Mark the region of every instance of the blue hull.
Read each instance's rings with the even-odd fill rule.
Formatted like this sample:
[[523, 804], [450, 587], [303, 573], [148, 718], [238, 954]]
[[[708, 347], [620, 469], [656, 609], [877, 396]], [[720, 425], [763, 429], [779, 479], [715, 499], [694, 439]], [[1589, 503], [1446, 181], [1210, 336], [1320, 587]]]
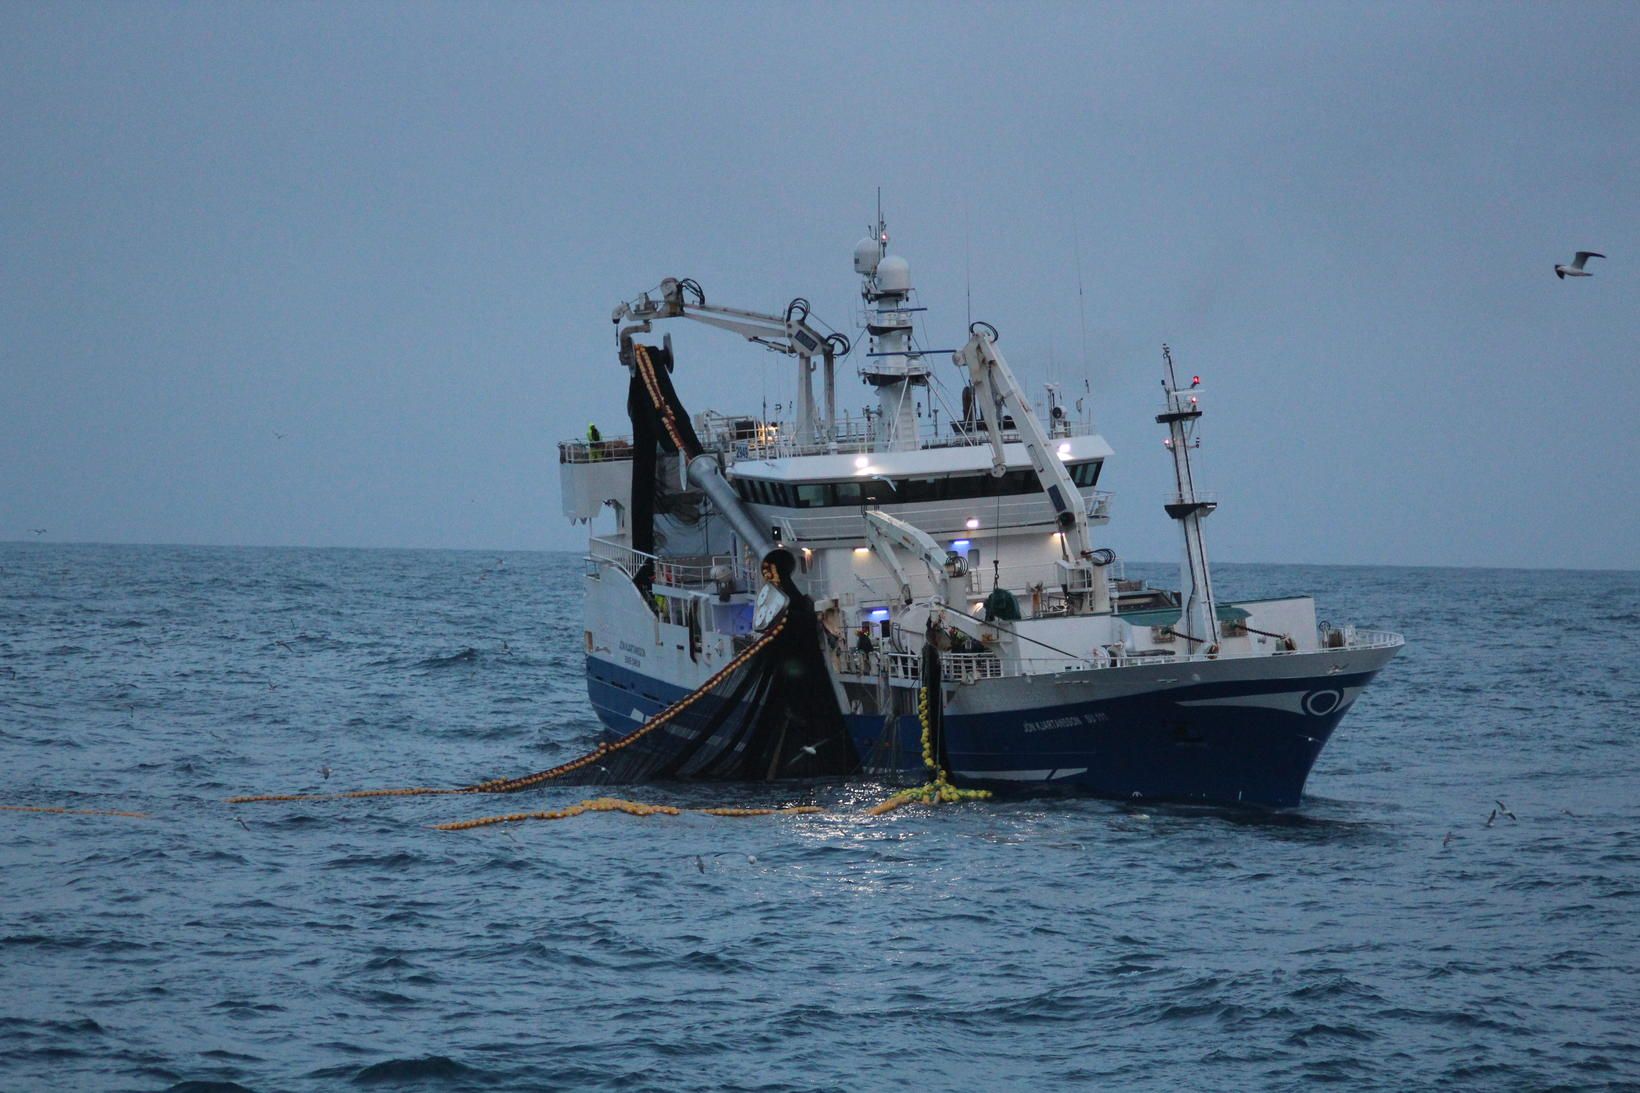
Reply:
[[[944, 761], [958, 784], [1015, 792], [1063, 788], [1110, 798], [1189, 801], [1277, 808], [1298, 806], [1311, 767], [1355, 697], [1377, 671], [1303, 679], [1220, 682], [1038, 708], [962, 713], [961, 690], [946, 711]], [[595, 710], [613, 735], [627, 732], [687, 692], [682, 688], [589, 657], [589, 693]], [[913, 713], [848, 716], [847, 722], [866, 772], [921, 779], [920, 725]], [[689, 711], [705, 715], [706, 702]]]

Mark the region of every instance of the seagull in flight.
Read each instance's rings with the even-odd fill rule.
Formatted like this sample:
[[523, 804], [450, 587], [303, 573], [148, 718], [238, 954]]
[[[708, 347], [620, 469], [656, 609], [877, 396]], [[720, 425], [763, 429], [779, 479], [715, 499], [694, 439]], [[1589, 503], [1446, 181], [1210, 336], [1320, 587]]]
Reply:
[[37, 528], [29, 530], [37, 536], [41, 536], [47, 532], [47, 529], [43, 528]]
[[1558, 264], [1553, 268], [1559, 280], [1568, 277], [1587, 277], [1592, 276], [1592, 272], [1585, 270], [1586, 261], [1590, 258], [1605, 258], [1603, 254], [1597, 252], [1577, 251], [1573, 262], [1570, 266]]
[[798, 749], [787, 762], [786, 767], [794, 765], [806, 757], [816, 757], [820, 746], [826, 742], [823, 740], [818, 743], [804, 746]]

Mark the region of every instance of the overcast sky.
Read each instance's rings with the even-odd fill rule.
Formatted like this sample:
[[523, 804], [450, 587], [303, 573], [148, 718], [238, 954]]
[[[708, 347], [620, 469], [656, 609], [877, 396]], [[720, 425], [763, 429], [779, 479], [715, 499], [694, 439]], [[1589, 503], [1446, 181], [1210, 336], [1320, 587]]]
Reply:
[[[965, 335], [966, 290], [1020, 372], [1093, 387], [1098, 425], [1117, 450], [1101, 484], [1117, 492], [1109, 543], [1131, 560], [1174, 558], [1176, 533], [1160, 509], [1170, 470], [1155, 421], [1161, 342], [1207, 390], [1200, 478], [1219, 493], [1208, 544], [1217, 560], [1639, 568], [1640, 4], [929, 5], [31, 4], [11, 0], [0, 22], [0, 539], [191, 543], [576, 549], [585, 537], [560, 516], [555, 443], [598, 421], [606, 433], [626, 432], [610, 308], [665, 276], [695, 276], [714, 301], [774, 310], [801, 293], [824, 320], [849, 332], [859, 299], [849, 260], [881, 190], [893, 238], [928, 309], [925, 342], [955, 347]], [[679, 390], [690, 409], [746, 410], [791, 397], [786, 362], [703, 328], [676, 328]], [[1557, 281], [1551, 268], [1580, 248], [1606, 252], [1592, 279]], [[842, 400], [857, 409], [868, 396], [849, 379]]]

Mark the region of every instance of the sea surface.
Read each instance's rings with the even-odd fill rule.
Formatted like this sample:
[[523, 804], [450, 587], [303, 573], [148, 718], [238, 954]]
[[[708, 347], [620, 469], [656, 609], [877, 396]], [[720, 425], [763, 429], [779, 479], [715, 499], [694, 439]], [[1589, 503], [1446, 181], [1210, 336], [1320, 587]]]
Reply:
[[[230, 805], [230, 795], [455, 784], [543, 768], [581, 752], [597, 731], [583, 687], [578, 557], [545, 553], [224, 549], [0, 544], [0, 834], [0, 1090], [659, 1090], [1306, 1089], [1640, 1089], [1640, 573], [1222, 565], [1215, 574], [1223, 598], [1313, 592], [1325, 617], [1405, 632], [1409, 644], [1347, 717], [1314, 771], [1301, 809], [1275, 814], [1054, 797], [860, 815], [891, 788], [880, 783], [632, 788], [625, 797], [687, 806], [821, 803], [827, 814], [748, 818], [598, 814], [446, 834], [437, 822], [574, 803], [590, 791], [563, 787], [512, 797], [413, 797]], [[13, 811], [18, 806], [140, 814]]]

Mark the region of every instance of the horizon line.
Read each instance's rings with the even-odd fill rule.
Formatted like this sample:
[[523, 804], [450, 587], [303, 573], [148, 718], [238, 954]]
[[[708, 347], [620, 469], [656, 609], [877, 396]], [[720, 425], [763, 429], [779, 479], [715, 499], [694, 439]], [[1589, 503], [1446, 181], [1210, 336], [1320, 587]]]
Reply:
[[[402, 551], [537, 554], [567, 554], [585, 557], [585, 553], [572, 548], [546, 547], [483, 547], [273, 544], [237, 543], [138, 542], [128, 541], [21, 539], [0, 539], [0, 546], [18, 545], [29, 546], [165, 548], [208, 550], [371, 551]], [[1217, 560], [1213, 566], [1294, 566], [1336, 568], [1495, 570], [1534, 572], [1640, 573], [1640, 567], [1602, 566], [1554, 567], [1498, 564], [1456, 563], [1259, 561]], [[1137, 565], [1178, 565], [1174, 560], [1124, 559], [1120, 561]]]

